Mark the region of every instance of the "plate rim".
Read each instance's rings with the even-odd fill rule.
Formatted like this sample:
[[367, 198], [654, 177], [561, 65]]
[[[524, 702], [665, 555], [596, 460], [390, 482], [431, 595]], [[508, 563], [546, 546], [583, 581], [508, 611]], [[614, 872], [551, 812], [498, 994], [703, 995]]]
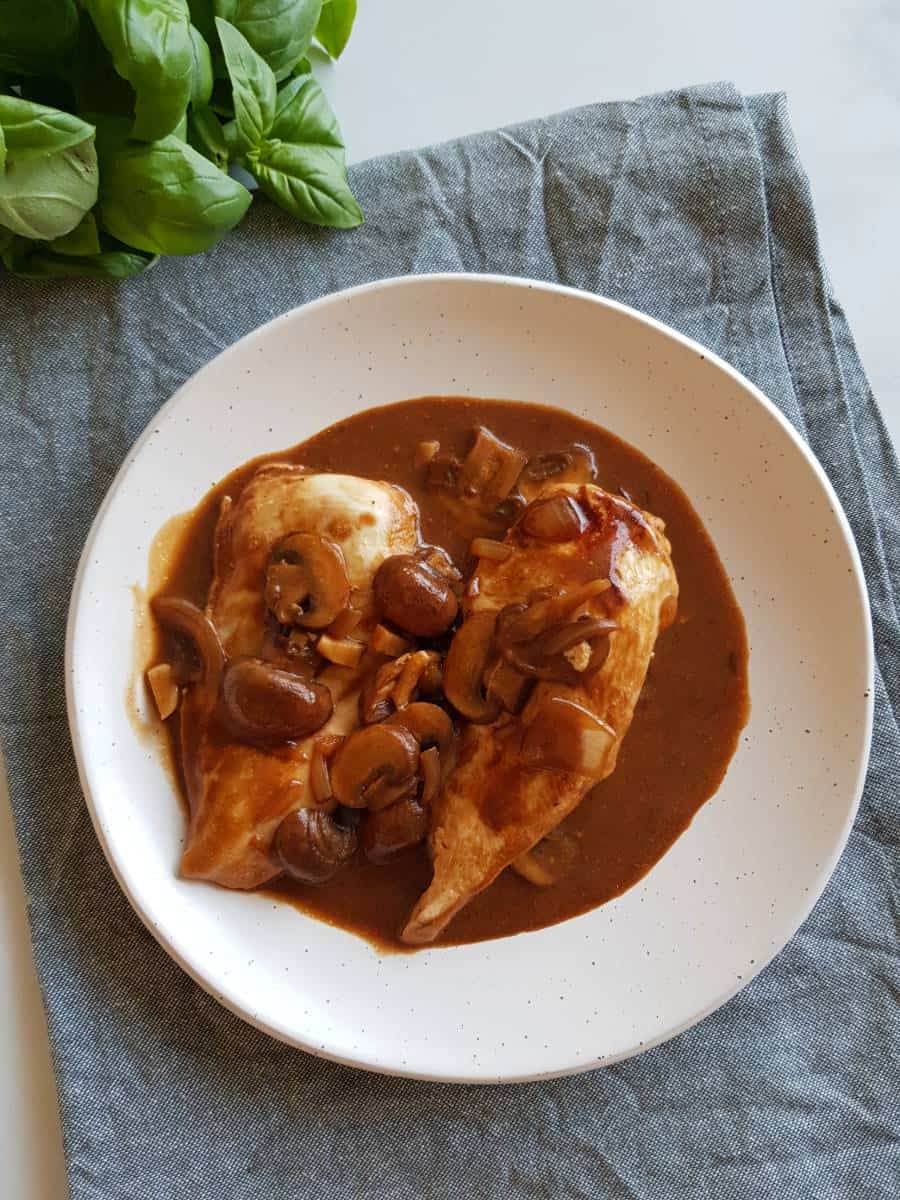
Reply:
[[[861, 559], [847, 515], [826, 472], [807, 443], [779, 409], [753, 382], [708, 347], [652, 316], [619, 301], [583, 289], [522, 276], [472, 272], [431, 272], [387, 277], [336, 291], [297, 305], [247, 332], [204, 363], [152, 414], [136, 440], [132, 443], [108, 488], [90, 526], [75, 572], [67, 613], [64, 666], [67, 719], [81, 790], [97, 839], [115, 879], [135, 913], [160, 946], [195, 983], [238, 1018], [280, 1042], [341, 1065], [392, 1077], [442, 1083], [475, 1084], [525, 1083], [576, 1075], [634, 1057], [670, 1040], [701, 1022], [751, 983], [791, 941], [825, 891], [845, 849], [860, 806], [871, 751], [874, 717], [874, 638], [868, 590]], [[376, 1061], [361, 1050], [354, 1056], [333, 1052], [257, 1015], [204, 975], [198, 956], [196, 963], [173, 943], [129, 884], [128, 872], [111, 850], [93, 795], [82, 745], [85, 736], [78, 713], [74, 665], [78, 616], [92, 551], [105, 519], [138, 455], [153, 436], [153, 427], [210, 366], [303, 314], [338, 305], [370, 292], [418, 286], [425, 283], [504, 286], [513, 289], [536, 290], [584, 301], [628, 317], [707, 360], [749, 393], [776, 422], [801, 453], [831, 503], [848, 554], [865, 621], [866, 689], [864, 700], [864, 748], [853, 789], [853, 799], [831, 854], [820, 865], [806, 900], [784, 940], [700, 1010], [633, 1047], [607, 1056], [578, 1058], [575, 1062], [545, 1071], [497, 1075], [437, 1073], [409, 1069], [398, 1062]]]

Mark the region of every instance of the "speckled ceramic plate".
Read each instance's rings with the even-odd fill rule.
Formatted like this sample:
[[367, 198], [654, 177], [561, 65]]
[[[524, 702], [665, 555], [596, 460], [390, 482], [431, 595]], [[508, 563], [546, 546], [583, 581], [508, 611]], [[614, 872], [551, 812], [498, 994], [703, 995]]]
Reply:
[[[861, 790], [871, 730], [872, 641], [864, 581], [847, 522], [821, 468], [772, 404], [727, 365], [678, 334], [619, 304], [549, 285], [495, 277], [452, 275], [391, 280], [337, 294], [282, 316], [227, 350], [192, 378], [159, 413], [131, 452], [101, 508], [83, 554], [71, 605], [67, 660], [69, 714], [85, 795], [108, 860], [135, 909], [172, 956], [222, 1003], [261, 1029], [304, 1049], [373, 1070], [446, 1080], [519, 1080], [575, 1072], [637, 1053], [699, 1021], [747, 983], [789, 939], [825, 886], [847, 838]], [[452, 393], [552, 403], [588, 417], [645, 451], [686, 490], [718, 546], [748, 623], [752, 715], [726, 779], [680, 840], [640, 884], [611, 904], [555, 927], [481, 944], [383, 956], [362, 940], [262, 897], [181, 881], [175, 873], [184, 828], [181, 807], [154, 744], [136, 728], [127, 708], [134, 644], [133, 589], [146, 581], [150, 540], [169, 517], [193, 506], [213, 481], [251, 456], [293, 444], [363, 407], [420, 395]]]

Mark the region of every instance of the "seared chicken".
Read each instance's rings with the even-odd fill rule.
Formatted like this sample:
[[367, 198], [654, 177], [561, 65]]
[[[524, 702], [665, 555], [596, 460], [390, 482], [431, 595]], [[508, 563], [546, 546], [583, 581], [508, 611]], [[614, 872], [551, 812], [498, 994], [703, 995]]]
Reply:
[[[390, 484], [336, 474], [311, 474], [294, 465], [274, 464], [260, 468], [234, 502], [224, 501], [215, 534], [214, 572], [206, 612], [228, 661], [265, 658], [279, 667], [277, 652], [268, 644], [267, 569], [274, 546], [292, 535], [319, 535], [335, 545], [343, 559], [350, 593], [342, 599], [362, 614], [357, 630], [366, 635], [375, 623], [372, 590], [374, 574], [385, 557], [413, 551], [418, 545], [418, 509], [406, 492]], [[208, 879], [231, 888], [254, 888], [281, 872], [270, 850], [274, 832], [286, 813], [310, 804], [308, 793], [312, 736], [265, 748], [230, 736], [214, 716], [214, 699], [199, 685], [187, 690], [180, 714], [182, 761], [190, 808], [190, 826], [180, 868], [186, 877]], [[328, 686], [334, 706], [330, 719], [315, 730], [316, 736], [348, 732], [356, 726], [360, 673], [356, 667], [335, 665], [319, 672], [315, 684]]]
[[[433, 866], [433, 880], [414, 908], [402, 935], [407, 943], [426, 943], [436, 938], [461, 908], [550, 832], [579, 804], [591, 787], [612, 772], [646, 676], [658, 634], [675, 616], [678, 586], [662, 521], [592, 484], [546, 485], [506, 536], [504, 548], [481, 560], [464, 597], [464, 639], [458, 633], [445, 673], [450, 699], [472, 709], [460, 742], [458, 760], [434, 806], [429, 842]], [[500, 704], [479, 690], [489, 645], [505, 644], [506, 652], [496, 686], [507, 693], [517, 668], [540, 679], [521, 712], [500, 712]], [[474, 663], [471, 694], [455, 700], [449, 686], [455, 674], [462, 678]], [[528, 639], [543, 646], [542, 661], [528, 663]], [[546, 667], [555, 655], [556, 669]]]

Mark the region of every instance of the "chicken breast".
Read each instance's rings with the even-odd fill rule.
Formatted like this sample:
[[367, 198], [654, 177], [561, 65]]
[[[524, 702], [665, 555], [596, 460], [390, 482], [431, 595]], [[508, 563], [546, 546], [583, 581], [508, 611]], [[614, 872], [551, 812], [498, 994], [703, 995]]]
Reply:
[[[539, 682], [519, 716], [505, 713], [489, 724], [467, 724], [461, 740], [457, 763], [435, 805], [429, 842], [433, 865], [433, 880], [414, 908], [401, 936], [407, 943], [426, 943], [436, 938], [463, 906], [493, 881], [500, 872], [549, 833], [580, 803], [590, 788], [614, 770], [621, 743], [629, 727], [660, 630], [675, 618], [678, 586], [662, 521], [594, 485], [554, 484], [546, 487], [504, 539], [511, 552], [502, 562], [483, 558], [469, 585], [464, 605], [467, 624], [511, 605], [532, 603], [532, 613], [544, 627], [580, 616], [615, 621], [604, 666], [594, 671], [590, 645], [577, 643], [566, 649], [570, 682]], [[575, 530], [553, 529], [560, 516], [559, 502], [536, 514], [543, 501], [569, 496]], [[535, 608], [535, 591], [544, 609]]]
[[[309, 473], [291, 464], [270, 464], [259, 469], [234, 502], [224, 501], [215, 534], [214, 571], [206, 609], [229, 659], [260, 655], [267, 636], [265, 588], [267, 563], [273, 546], [292, 532], [324, 535], [341, 549], [349, 578], [353, 605], [362, 612], [361, 632], [373, 627], [372, 582], [377, 568], [387, 556], [413, 551], [418, 545], [418, 509], [407, 493], [398, 487], [353, 476]], [[190, 809], [189, 832], [180, 867], [183, 876], [212, 880], [226, 887], [248, 889], [261, 885], [279, 873], [270, 851], [273, 835], [283, 815], [306, 802], [312, 738], [264, 749], [232, 739], [214, 718], [202, 688], [190, 688], [182, 705], [180, 730], [183, 768]], [[317, 677], [328, 684], [334, 700], [334, 715], [315, 735], [347, 732], [357, 724], [358, 670], [334, 666]]]

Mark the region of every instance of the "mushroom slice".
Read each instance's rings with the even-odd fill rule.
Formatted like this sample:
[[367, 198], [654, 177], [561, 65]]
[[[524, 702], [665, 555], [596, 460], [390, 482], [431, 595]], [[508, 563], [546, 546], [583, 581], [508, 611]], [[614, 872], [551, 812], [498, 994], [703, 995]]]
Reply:
[[436, 747], [443, 758], [449, 750], [453, 739], [453, 724], [448, 714], [437, 705], [424, 702], [416, 702], [397, 712], [388, 718], [386, 724], [392, 727], [402, 727], [412, 734], [421, 750], [425, 750]]
[[461, 466], [458, 483], [460, 495], [464, 499], [477, 499], [487, 507], [493, 507], [504, 501], [513, 489], [526, 460], [524, 454], [496, 438], [487, 428], [479, 427], [476, 431], [475, 442]]
[[330, 813], [321, 808], [302, 808], [288, 813], [279, 824], [273, 840], [273, 849], [280, 864], [291, 877], [303, 883], [320, 884], [331, 878], [352, 858], [357, 846], [357, 834], [355, 828], [339, 824]]
[[486, 724], [495, 720], [501, 711], [501, 701], [495, 696], [485, 696], [483, 689], [483, 680], [491, 653], [497, 614], [493, 612], [478, 612], [471, 614], [454, 636], [445, 661], [444, 672], [444, 688], [447, 698], [462, 716], [477, 724]]
[[332, 760], [330, 774], [332, 792], [339, 803], [350, 808], [363, 808], [369, 805], [374, 788], [379, 785], [380, 790], [374, 794], [376, 805], [383, 806], [389, 801], [386, 789], [401, 788], [414, 780], [418, 764], [419, 748], [415, 737], [406, 729], [379, 724], [359, 728], [347, 738]]
[[325, 685], [279, 669], [260, 659], [248, 657], [231, 662], [224, 672], [222, 692], [228, 725], [237, 737], [252, 744], [263, 745], [299, 739], [321, 728], [332, 715], [333, 707], [331, 693]]
[[349, 604], [350, 586], [345, 561], [339, 546], [327, 538], [311, 533], [292, 533], [277, 543], [271, 553], [267, 570], [265, 596], [267, 606], [281, 625], [298, 625], [310, 629], [323, 629], [330, 625]]
[[376, 863], [382, 863], [392, 859], [402, 852], [422, 842], [427, 834], [429, 821], [427, 808], [414, 797], [410, 796], [398, 801], [389, 807], [368, 814], [363, 825], [362, 838], [363, 850], [367, 858]]
[[151, 604], [152, 611], [163, 627], [188, 638], [196, 650], [200, 660], [202, 674], [198, 686], [205, 699], [212, 701], [218, 690], [219, 682], [225, 661], [225, 656], [216, 630], [211, 620], [193, 603], [181, 597], [163, 596], [154, 598]]

